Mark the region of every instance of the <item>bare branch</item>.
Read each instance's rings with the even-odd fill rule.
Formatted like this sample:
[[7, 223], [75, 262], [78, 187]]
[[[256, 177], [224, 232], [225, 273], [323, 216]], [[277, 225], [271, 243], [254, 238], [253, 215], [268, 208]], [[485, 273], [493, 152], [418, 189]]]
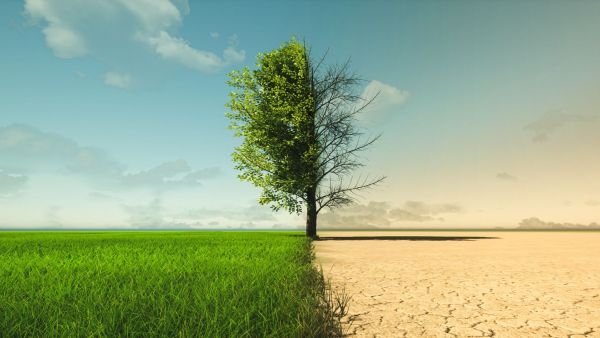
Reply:
[[330, 186], [327, 192], [318, 196], [317, 199], [319, 206], [316, 213], [318, 213], [324, 208], [332, 208], [353, 203], [358, 192], [369, 189], [382, 182], [387, 178], [383, 176], [373, 180], [369, 180], [366, 178], [363, 180], [358, 180], [353, 185], [351, 181], [348, 185], [345, 185], [341, 182], [335, 186], [331, 180], [330, 182]]

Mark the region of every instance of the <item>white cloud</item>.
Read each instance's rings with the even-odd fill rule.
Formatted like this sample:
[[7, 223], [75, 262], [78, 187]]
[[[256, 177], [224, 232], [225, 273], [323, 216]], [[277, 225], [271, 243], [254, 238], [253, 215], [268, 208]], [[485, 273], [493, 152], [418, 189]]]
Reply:
[[245, 58], [245, 51], [243, 50], [237, 51], [234, 46], [230, 46], [224, 50], [224, 59], [227, 64], [231, 64], [238, 63], [242, 62]]
[[141, 36], [140, 39], [146, 42], [153, 48], [156, 53], [165, 59], [174, 60], [187, 67], [193, 69], [206, 72], [212, 72], [224, 66], [223, 60], [213, 53], [198, 50], [193, 48], [183, 39], [170, 36], [167, 32], [161, 31], [157, 36], [145, 37]]
[[[16, 124], [6, 127], [0, 127], [0, 162], [5, 170], [32, 173], [44, 172], [80, 175], [100, 184], [105, 188], [122, 189], [143, 188], [152, 189], [158, 192], [171, 189], [200, 187], [202, 181], [220, 175], [220, 169], [213, 167], [194, 170], [185, 160], [166, 162], [148, 170], [131, 173], [125, 172], [125, 165], [114, 159], [107, 153], [101, 149], [82, 146], [72, 140], [59, 135], [45, 132], [29, 126]], [[22, 180], [13, 174], [10, 178], [0, 176], [8, 187], [9, 181]]]
[[168, 29], [182, 22], [182, 14], [176, 6], [168, 0], [112, 0], [117, 4], [122, 5], [130, 15], [136, 19], [141, 25], [138, 29], [149, 34], [154, 34], [163, 30]]
[[61, 207], [57, 205], [52, 205], [47, 208], [47, 209], [45, 213], [45, 218], [46, 224], [53, 228], [59, 228], [63, 227], [63, 223], [62, 223], [60, 215]]
[[164, 226], [165, 222], [163, 216], [164, 210], [160, 198], [156, 198], [144, 205], [122, 205], [122, 207], [127, 214], [129, 214], [129, 224], [138, 228], [156, 228]]
[[87, 54], [87, 48], [85, 43], [81, 36], [76, 32], [60, 25], [51, 24], [42, 30], [46, 38], [47, 43], [57, 57], [62, 58], [73, 58], [82, 56]]
[[203, 51], [192, 48], [186, 40], [175, 37], [162, 30], [157, 36], [147, 37], [138, 34], [138, 39], [145, 42], [154, 49], [154, 51], [164, 59], [172, 60], [177, 62], [188, 68], [204, 72], [214, 72], [230, 64], [242, 62], [245, 58], [245, 50], [237, 51], [234, 46], [230, 46], [224, 50], [222, 58], [211, 52]]
[[147, 203], [141, 204], [120, 204], [121, 209], [128, 215], [128, 224], [137, 228], [161, 228], [182, 229], [191, 228], [195, 229], [210, 228], [216, 229], [247, 228], [270, 228], [274, 226], [277, 219], [274, 215], [273, 211], [268, 207], [253, 204], [252, 206], [233, 208], [229, 206], [217, 209], [204, 208], [184, 211], [185, 212], [173, 212], [173, 210], [165, 206], [161, 197], [156, 197]]
[[199, 221], [200, 220], [213, 220], [217, 218], [238, 221], [252, 221], [256, 222], [267, 221], [272, 221], [276, 220], [273, 210], [267, 206], [256, 204], [252, 204], [249, 206], [233, 209], [229, 208], [215, 209], [201, 208], [199, 209], [189, 210], [179, 216], [183, 219]]
[[225, 49], [223, 53], [224, 59], [227, 64], [230, 64], [242, 62], [245, 58], [245, 51], [243, 50], [238, 51], [237, 48], [239, 44], [239, 38], [236, 34], [232, 34], [234, 35], [229, 36], [228, 40], [229, 46]]
[[0, 198], [5, 197], [11, 197], [25, 186], [28, 180], [28, 177], [22, 174], [18, 174], [6, 172], [0, 168]]
[[[129, 60], [134, 58], [122, 57], [129, 50], [137, 49], [137, 53], [147, 53], [149, 47], [152, 52], [164, 59], [176, 62], [186, 67], [203, 72], [211, 72], [216, 71], [232, 63], [243, 61], [246, 52], [238, 50], [232, 44], [223, 51], [223, 58], [212, 52], [192, 47], [189, 42], [177, 36], [177, 31], [183, 21], [183, 17], [189, 13], [189, 5], [187, 0], [93, 0], [83, 1], [61, 0], [25, 0], [25, 13], [37, 24], [41, 26], [48, 46], [57, 57], [66, 58], [80, 57], [89, 54], [125, 69], [126, 63], [135, 68]], [[106, 83], [120, 87], [129, 81], [111, 76]]]
[[174, 188], [195, 187], [201, 185], [201, 181], [206, 179], [213, 178], [220, 175], [220, 170], [214, 167], [196, 170], [192, 170], [191, 166], [184, 160], [180, 159], [175, 161], [166, 162], [148, 170], [138, 172], [131, 174], [123, 174], [120, 181], [124, 186], [131, 187], [147, 187], [162, 190]]
[[188, 226], [197, 227], [206, 224], [213, 228], [237, 228], [252, 227], [269, 228], [273, 226], [277, 220], [273, 211], [267, 206], [258, 205], [254, 203], [244, 207], [233, 207], [229, 205], [221, 208], [203, 208], [193, 209], [174, 215], [168, 219], [170, 223], [177, 224], [181, 226]]
[[361, 97], [367, 100], [372, 99], [376, 97], [374, 101], [367, 110], [367, 111], [375, 113], [381, 113], [388, 112], [405, 103], [410, 96], [409, 92], [381, 82], [373, 79], [363, 90]]
[[210, 35], [210, 37], [216, 39], [220, 37], [220, 33], [218, 32], [211, 32]]
[[43, 0], [25, 0], [25, 11], [35, 23], [44, 19], [48, 25], [42, 31], [46, 39], [46, 43], [53, 51], [56, 56], [60, 58], [72, 58], [82, 56], [87, 53], [87, 48], [84, 40], [79, 33], [71, 28], [68, 21], [63, 20], [63, 18], [55, 9], [51, 2]]
[[104, 77], [104, 83], [108, 85], [120, 88], [129, 88], [132, 83], [132, 77], [129, 75], [116, 72], [107, 72]]
[[105, 152], [99, 148], [81, 146], [74, 141], [60, 135], [44, 132], [31, 126], [20, 124], [14, 124], [4, 127], [0, 127], [0, 161], [4, 167], [26, 172], [47, 171], [59, 171], [79, 174], [94, 175], [100, 174], [105, 175], [115, 175], [123, 170], [122, 165], [113, 159]]

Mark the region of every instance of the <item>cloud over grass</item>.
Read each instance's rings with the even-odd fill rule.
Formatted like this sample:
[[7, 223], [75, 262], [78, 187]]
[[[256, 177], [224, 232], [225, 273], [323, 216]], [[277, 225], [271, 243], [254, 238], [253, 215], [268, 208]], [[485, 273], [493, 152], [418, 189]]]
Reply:
[[167, 190], [179, 188], [187, 188], [200, 186], [203, 180], [213, 178], [220, 174], [220, 170], [215, 167], [193, 170], [185, 160], [180, 159], [178, 160], [163, 163], [153, 168], [135, 173], [122, 174], [120, 180], [123, 186], [130, 187], [147, 187], [159, 190]]
[[200, 208], [189, 210], [174, 216], [173, 218], [177, 223], [190, 225], [199, 224], [208, 224], [214, 227], [219, 226], [229, 226], [238, 227], [244, 224], [248, 225], [253, 223], [253, 226], [261, 226], [265, 228], [272, 226], [277, 219], [271, 209], [267, 206], [252, 204], [248, 206], [235, 208], [226, 207], [217, 209], [215, 208]]
[[[150, 169], [132, 172], [126, 170], [126, 165], [114, 159], [102, 149], [80, 145], [75, 141], [57, 134], [45, 132], [33, 127], [21, 124], [15, 124], [5, 127], [0, 127], [0, 162], [4, 169], [28, 173], [57, 173], [65, 175], [79, 175], [107, 189], [124, 189], [147, 188], [159, 192], [167, 190], [199, 187], [203, 180], [214, 178], [220, 174], [220, 170], [215, 167], [199, 169], [194, 169], [183, 159], [165, 162]], [[7, 187], [11, 181], [14, 186], [19, 181], [24, 179], [19, 176], [8, 176], [0, 171]]]
[[65, 173], [91, 175], [117, 175], [122, 172], [124, 166], [112, 158], [104, 151], [98, 148], [78, 145], [74, 140], [56, 134], [42, 131], [32, 126], [21, 124], [14, 124], [4, 127], [0, 127], [0, 157], [3, 168], [11, 168], [26, 172], [51, 171], [57, 171]]
[[7, 198], [12, 196], [25, 187], [26, 184], [29, 178], [26, 175], [6, 172], [0, 168], [0, 198]]

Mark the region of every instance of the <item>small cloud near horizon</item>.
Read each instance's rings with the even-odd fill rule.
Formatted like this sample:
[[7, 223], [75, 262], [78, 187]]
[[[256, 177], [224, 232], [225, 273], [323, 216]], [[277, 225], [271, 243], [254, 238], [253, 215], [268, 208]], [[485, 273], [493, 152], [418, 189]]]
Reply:
[[149, 203], [141, 205], [122, 205], [123, 210], [129, 215], [129, 224], [134, 227], [139, 228], [159, 228], [164, 225], [163, 208], [161, 199], [157, 197], [150, 201]]
[[507, 181], [514, 181], [518, 178], [510, 174], [505, 172], [500, 172], [502, 173], [498, 173], [496, 176], [497, 179]]
[[401, 207], [392, 207], [390, 203], [372, 201], [367, 204], [357, 204], [332, 211], [325, 212], [319, 216], [321, 224], [325, 227], [360, 228], [382, 228], [393, 226], [400, 226], [407, 223], [444, 222], [442, 215], [459, 213], [463, 212], [463, 208], [459, 205], [454, 203], [428, 203], [420, 201], [406, 201]]
[[588, 206], [594, 207], [599, 206], [600, 206], [600, 201], [594, 200], [589, 200], [584, 203]]
[[586, 225], [585, 224], [569, 223], [565, 223], [547, 222], [540, 219], [536, 217], [531, 217], [523, 220], [518, 225], [517, 229], [531, 230], [554, 229], [600, 229], [600, 224], [594, 222]]
[[234, 208], [229, 207], [220, 209], [214, 208], [201, 208], [188, 210], [173, 216], [172, 218], [174, 222], [182, 224], [205, 223], [212, 225], [226, 226], [241, 225], [249, 226], [250, 223], [254, 226], [268, 227], [274, 223], [277, 219], [273, 211], [267, 206], [256, 204], [242, 207]]

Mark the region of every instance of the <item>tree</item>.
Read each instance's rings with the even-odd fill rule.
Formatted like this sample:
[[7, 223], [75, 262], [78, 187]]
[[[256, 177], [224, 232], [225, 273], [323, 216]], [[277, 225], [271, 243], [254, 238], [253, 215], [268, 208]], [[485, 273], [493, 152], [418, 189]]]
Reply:
[[325, 208], [336, 208], [352, 203], [358, 191], [371, 187], [382, 181], [384, 177], [373, 179], [351, 177], [352, 172], [363, 165], [358, 154], [374, 143], [379, 136], [364, 139], [362, 131], [357, 127], [356, 118], [375, 98], [365, 99], [356, 91], [363, 81], [349, 71], [349, 62], [322, 70], [325, 56], [313, 63], [306, 46], [293, 38], [274, 51], [259, 54], [255, 70], [244, 69], [230, 73], [228, 84], [235, 90], [230, 93], [230, 102], [226, 105], [230, 111], [226, 114], [231, 121], [230, 128], [243, 140], [232, 155], [241, 179], [252, 183], [263, 190], [258, 203], [269, 204], [275, 210], [283, 209], [295, 213], [301, 213], [306, 208], [306, 235], [315, 238], [317, 233], [317, 215]]

